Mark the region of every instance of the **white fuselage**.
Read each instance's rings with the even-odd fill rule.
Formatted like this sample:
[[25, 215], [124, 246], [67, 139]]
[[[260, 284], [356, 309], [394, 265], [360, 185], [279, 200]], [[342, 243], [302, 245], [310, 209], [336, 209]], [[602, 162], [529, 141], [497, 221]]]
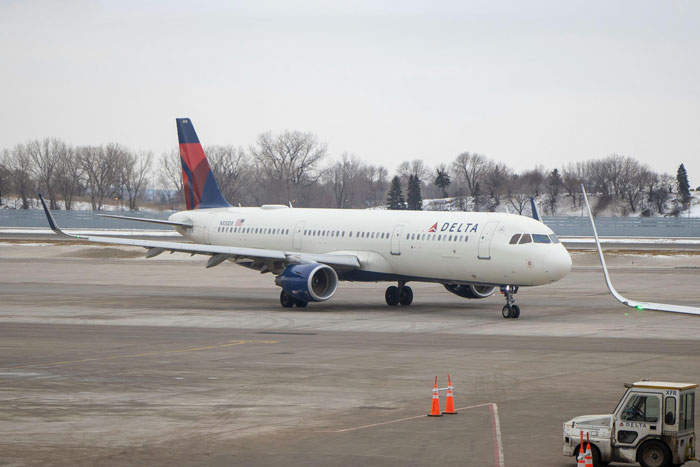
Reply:
[[561, 243], [509, 243], [515, 234], [537, 234], [542, 242], [544, 234], [552, 240], [552, 231], [542, 223], [528, 217], [502, 213], [333, 209], [305, 209], [274, 205], [255, 208], [236, 207], [182, 211], [169, 216], [171, 221], [192, 223], [192, 228], [175, 228], [195, 243], [279, 250], [303, 253], [338, 253], [356, 255], [361, 265], [360, 269], [340, 276], [341, 280], [362, 280], [366, 281], [403, 280], [480, 284], [530, 286], [547, 284], [563, 278], [571, 269], [571, 258]]

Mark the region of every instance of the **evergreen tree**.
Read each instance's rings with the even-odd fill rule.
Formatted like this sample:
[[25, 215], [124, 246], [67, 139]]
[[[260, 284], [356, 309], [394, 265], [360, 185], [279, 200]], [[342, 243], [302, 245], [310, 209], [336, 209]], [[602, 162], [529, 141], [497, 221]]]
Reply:
[[437, 168], [436, 171], [437, 175], [434, 184], [442, 189], [443, 194], [443, 198], [447, 197], [446, 187], [450, 185], [451, 181], [450, 176], [446, 169]]
[[407, 197], [407, 204], [409, 210], [422, 210], [422, 198], [421, 194], [420, 181], [417, 175], [410, 175], [408, 180]]
[[395, 210], [400, 210], [405, 209], [405, 202], [402, 189], [400, 180], [398, 176], [395, 176], [392, 180], [389, 190], [387, 200], [388, 209]]
[[690, 203], [691, 198], [690, 191], [690, 187], [687, 172], [683, 164], [681, 164], [678, 169], [676, 178], [677, 182], [677, 189], [678, 193], [681, 197], [681, 201], [684, 207], [688, 207]]

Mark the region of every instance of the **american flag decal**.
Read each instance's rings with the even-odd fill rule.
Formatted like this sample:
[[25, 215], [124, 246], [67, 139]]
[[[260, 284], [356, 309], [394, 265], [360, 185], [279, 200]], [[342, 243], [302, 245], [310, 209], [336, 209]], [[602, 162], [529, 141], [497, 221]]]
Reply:
[[235, 224], [236, 227], [238, 227], [242, 226], [245, 220], [246, 219], [238, 219]]

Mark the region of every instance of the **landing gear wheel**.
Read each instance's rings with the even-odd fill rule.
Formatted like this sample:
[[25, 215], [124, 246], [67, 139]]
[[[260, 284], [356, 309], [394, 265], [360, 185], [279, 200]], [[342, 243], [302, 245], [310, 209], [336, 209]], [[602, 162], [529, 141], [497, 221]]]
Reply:
[[399, 304], [400, 297], [399, 288], [395, 286], [391, 286], [386, 289], [385, 296], [386, 303], [391, 306], [395, 306]]
[[407, 286], [403, 286], [400, 290], [401, 290], [400, 297], [399, 301], [401, 305], [406, 306], [411, 305], [413, 300], [413, 293], [411, 288]]
[[512, 309], [513, 313], [512, 318], [516, 319], [519, 318], [520, 314], [520, 309], [518, 305], [512, 305]]
[[505, 305], [502, 310], [502, 317], [508, 319], [513, 317], [513, 309], [511, 305]]
[[286, 308], [290, 308], [294, 306], [296, 300], [291, 296], [285, 292], [283, 290], [280, 295], [280, 302], [282, 306]]
[[308, 302], [297, 299], [293, 299], [296, 301], [294, 303], [297, 307], [302, 308], [306, 307], [308, 303]]
[[655, 440], [650, 440], [642, 445], [638, 453], [638, 460], [642, 467], [669, 467], [671, 464], [671, 456], [669, 451], [668, 453], [668, 449], [662, 442]]

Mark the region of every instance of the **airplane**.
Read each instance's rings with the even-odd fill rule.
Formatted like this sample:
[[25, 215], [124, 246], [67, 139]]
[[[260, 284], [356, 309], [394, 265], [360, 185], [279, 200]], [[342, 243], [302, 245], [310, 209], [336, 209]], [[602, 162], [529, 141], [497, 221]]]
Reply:
[[514, 296], [520, 287], [544, 285], [560, 280], [571, 270], [571, 257], [554, 233], [544, 224], [532, 218], [506, 213], [347, 209], [308, 209], [272, 204], [255, 207], [234, 207], [224, 199], [190, 119], [176, 118], [183, 176], [186, 210], [172, 214], [168, 220], [147, 219], [112, 215], [110, 217], [169, 225], [191, 243], [143, 240], [96, 236], [68, 235], [61, 230], [40, 194], [50, 227], [59, 235], [95, 242], [144, 247], [148, 259], [167, 251], [208, 255], [207, 269], [227, 261], [275, 276], [275, 283], [281, 288], [280, 303], [284, 308], [305, 307], [310, 302], [323, 302], [334, 296], [340, 281], [396, 282], [384, 291], [387, 305], [409, 306], [413, 301], [413, 292], [408, 282], [429, 282], [442, 284], [449, 292], [468, 299], [485, 299], [499, 289], [507, 301], [501, 312], [504, 318], [519, 318], [520, 310]]

